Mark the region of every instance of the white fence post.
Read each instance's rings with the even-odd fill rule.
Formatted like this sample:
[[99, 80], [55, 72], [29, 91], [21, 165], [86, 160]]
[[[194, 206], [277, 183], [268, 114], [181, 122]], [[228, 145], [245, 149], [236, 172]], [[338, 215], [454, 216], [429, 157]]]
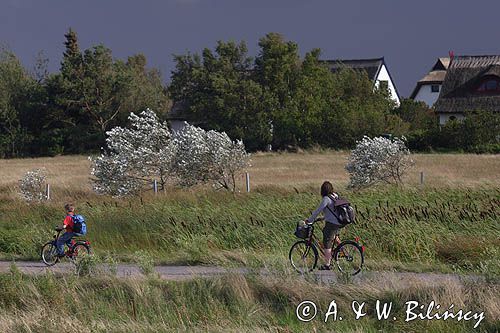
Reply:
[[154, 179], [153, 184], [153, 190], [155, 194], [158, 192], [158, 186], [157, 181], [158, 180]]
[[250, 192], [250, 177], [248, 172], [246, 172], [246, 191], [249, 192]]
[[48, 182], [46, 185], [46, 200], [50, 200], [50, 185]]

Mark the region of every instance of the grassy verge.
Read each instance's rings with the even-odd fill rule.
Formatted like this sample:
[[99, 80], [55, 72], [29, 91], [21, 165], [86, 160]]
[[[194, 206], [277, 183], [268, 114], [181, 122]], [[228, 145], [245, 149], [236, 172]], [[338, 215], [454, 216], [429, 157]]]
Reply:
[[[143, 279], [120, 279], [110, 276], [80, 278], [75, 276], [57, 277], [53, 275], [25, 276], [14, 270], [9, 274], [0, 275], [0, 332], [59, 332], [63, 327], [65, 332], [197, 332], [381, 332], [494, 332], [500, 329], [500, 314], [499, 285], [482, 283], [471, 285], [457, 281], [444, 282], [440, 285], [409, 280], [397, 288], [389, 281], [381, 285], [368, 283], [359, 285], [344, 284], [332, 286], [305, 280], [294, 275], [264, 276], [251, 276], [231, 275], [210, 279], [198, 279], [181, 282], [164, 281], [153, 278]], [[445, 308], [454, 303], [455, 311], [484, 312], [484, 318], [477, 329], [472, 328], [476, 321], [438, 320], [414, 320], [406, 323], [406, 304], [410, 300], [418, 301], [421, 305], [433, 301]], [[300, 322], [296, 316], [296, 306], [304, 300], [314, 301], [318, 308], [317, 317], [309, 322]], [[391, 320], [377, 320], [375, 309], [376, 300], [392, 303]], [[356, 321], [350, 307], [353, 300], [366, 303], [365, 308], [367, 315]], [[325, 324], [324, 318], [332, 299], [336, 302], [341, 320], [334, 321], [331, 315]]]
[[[260, 187], [253, 194], [235, 195], [201, 190], [197, 192], [175, 192], [153, 197], [118, 200], [97, 197], [77, 200], [78, 211], [88, 219], [89, 238], [96, 253], [103, 255], [109, 254], [122, 261], [130, 260], [135, 252], [141, 250], [153, 257], [157, 263], [187, 263], [261, 265], [286, 261], [289, 248], [294, 241], [293, 230], [297, 221], [307, 216], [320, 200], [315, 188], [302, 188], [296, 192], [272, 187]], [[357, 207], [359, 223], [344, 230], [342, 238], [360, 236], [367, 249], [367, 267], [372, 269], [437, 270], [448, 271], [465, 270], [499, 275], [500, 216], [500, 191], [495, 188], [438, 188], [388, 188], [356, 193], [344, 193]], [[20, 201], [5, 199], [0, 201], [0, 255], [7, 259], [38, 259], [39, 246], [51, 238], [50, 229], [63, 220], [62, 208], [55, 204], [28, 205]]]

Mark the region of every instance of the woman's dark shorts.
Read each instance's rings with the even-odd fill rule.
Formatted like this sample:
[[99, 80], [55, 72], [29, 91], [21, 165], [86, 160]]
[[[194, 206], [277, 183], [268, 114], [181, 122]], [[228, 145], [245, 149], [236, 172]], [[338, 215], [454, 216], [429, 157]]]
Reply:
[[336, 235], [339, 235], [342, 226], [334, 224], [329, 222], [325, 222], [325, 226], [323, 229], [323, 246], [327, 249], [328, 249], [332, 248], [335, 238]]

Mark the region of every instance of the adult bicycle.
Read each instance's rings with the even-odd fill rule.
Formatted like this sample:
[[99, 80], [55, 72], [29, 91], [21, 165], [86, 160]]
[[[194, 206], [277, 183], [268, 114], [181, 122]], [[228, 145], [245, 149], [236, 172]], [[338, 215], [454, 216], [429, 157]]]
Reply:
[[[296, 242], [292, 245], [289, 254], [289, 259], [292, 266], [298, 273], [305, 273], [313, 271], [317, 267], [319, 252], [324, 255], [323, 248], [323, 243], [314, 235], [314, 223], [308, 223], [303, 226], [301, 231], [303, 239]], [[359, 242], [359, 237], [354, 240], [346, 240], [337, 245], [332, 251], [332, 259], [340, 272], [350, 275], [356, 275], [361, 271], [364, 261], [364, 247]], [[314, 222], [324, 220], [318, 217]]]

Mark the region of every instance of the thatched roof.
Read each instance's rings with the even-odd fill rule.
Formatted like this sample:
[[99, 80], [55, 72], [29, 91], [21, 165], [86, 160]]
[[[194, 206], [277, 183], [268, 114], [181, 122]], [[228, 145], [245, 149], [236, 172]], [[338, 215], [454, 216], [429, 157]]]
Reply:
[[365, 71], [368, 75], [369, 78], [373, 81], [375, 81], [381, 68], [384, 63], [384, 58], [362, 59], [353, 59], [347, 60], [343, 59], [331, 60], [325, 60], [321, 62], [325, 64], [329, 67], [332, 72], [337, 72], [346, 67], [358, 71]]
[[436, 112], [439, 113], [455, 112], [462, 113], [468, 110], [474, 111], [479, 109], [489, 111], [500, 111], [500, 95], [484, 95], [476, 93], [476, 89], [487, 76], [495, 76], [500, 78], [500, 55], [493, 55], [491, 56], [461, 56], [453, 58], [447, 71], [439, 97], [435, 105]]

